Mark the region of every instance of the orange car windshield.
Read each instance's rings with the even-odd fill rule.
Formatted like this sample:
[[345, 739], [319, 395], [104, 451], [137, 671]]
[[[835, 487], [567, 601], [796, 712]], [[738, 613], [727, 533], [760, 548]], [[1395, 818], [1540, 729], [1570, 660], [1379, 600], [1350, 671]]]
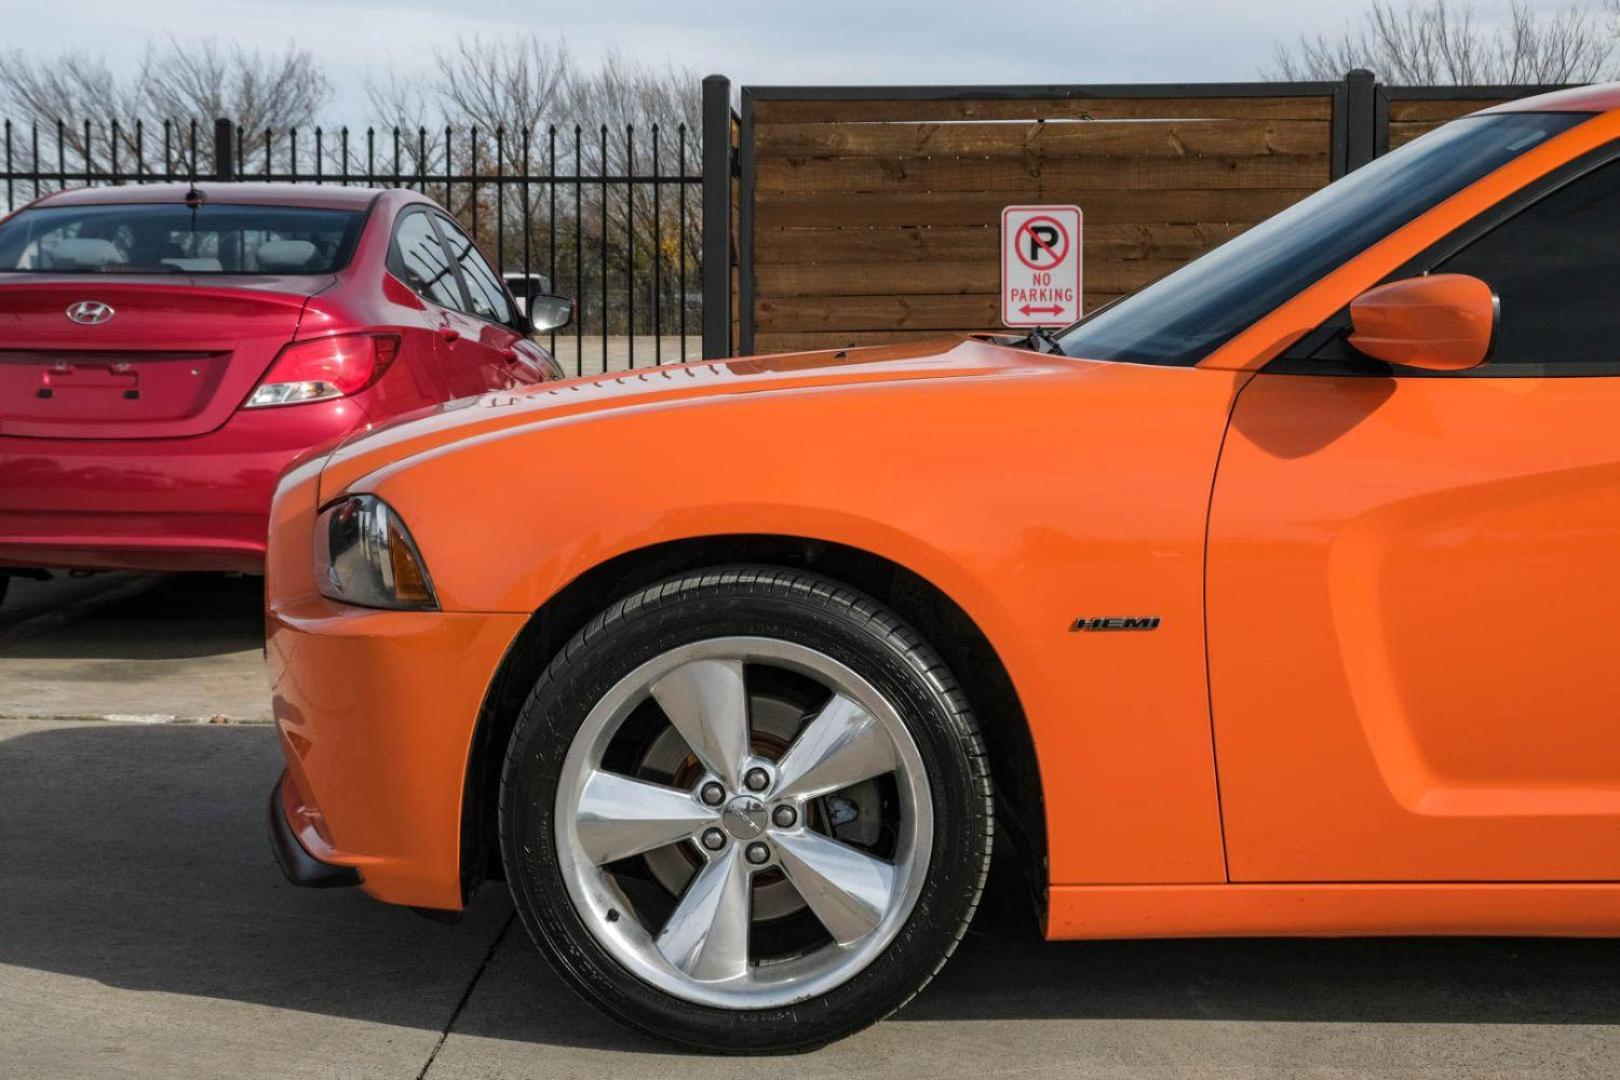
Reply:
[[1192, 366], [1270, 311], [1397, 228], [1540, 143], [1588, 119], [1591, 114], [1566, 112], [1510, 112], [1467, 117], [1447, 124], [1353, 172], [1140, 291], [1093, 314], [1056, 338], [1065, 354], [1086, 359]]

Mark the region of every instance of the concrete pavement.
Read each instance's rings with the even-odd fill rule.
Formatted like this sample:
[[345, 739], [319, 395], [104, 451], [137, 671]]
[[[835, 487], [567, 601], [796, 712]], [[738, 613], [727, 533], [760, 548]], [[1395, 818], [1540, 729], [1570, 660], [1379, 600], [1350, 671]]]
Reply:
[[270, 709], [262, 656], [262, 579], [236, 576], [101, 574], [78, 578], [60, 575], [47, 582], [15, 579], [0, 613], [0, 717], [52, 719], [115, 719], [127, 722], [269, 723]]
[[[0, 1077], [15, 1080], [85, 1077], [378, 1078], [645, 1077], [653, 1080], [896, 1077], [1533, 1077], [1620, 1076], [1620, 942], [1451, 940], [1042, 943], [1011, 876], [999, 871], [973, 931], [937, 981], [897, 1018], [812, 1056], [766, 1060], [693, 1057], [627, 1034], [594, 1013], [554, 978], [516, 923], [501, 886], [486, 887], [460, 925], [442, 926], [347, 891], [307, 892], [284, 884], [265, 845], [262, 810], [280, 763], [271, 730], [259, 724], [157, 724], [0, 718]], [[160, 664], [229, 658], [258, 646], [233, 635], [242, 586], [204, 580], [175, 595], [159, 582], [37, 635], [0, 645], [0, 714], [11, 687], [13, 651], [26, 647], [31, 663], [107, 659], [113, 641], [145, 641], [143, 658]], [[105, 682], [99, 702], [141, 690], [161, 705], [170, 668]], [[210, 600], [226, 613], [218, 641], [189, 637]], [[201, 684], [179, 679], [175, 695], [190, 694]]]

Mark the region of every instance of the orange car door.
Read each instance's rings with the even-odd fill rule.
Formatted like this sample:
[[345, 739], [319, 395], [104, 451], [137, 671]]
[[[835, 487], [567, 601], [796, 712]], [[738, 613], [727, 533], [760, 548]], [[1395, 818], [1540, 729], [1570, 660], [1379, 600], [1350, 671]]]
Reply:
[[1211, 696], [1230, 877], [1238, 881], [1620, 880], [1620, 285], [1620, 162], [1586, 173], [1435, 259], [1432, 270], [1473, 274], [1494, 287], [1501, 301], [1495, 351], [1488, 364], [1468, 372], [1432, 375], [1359, 361], [1343, 344], [1271, 365], [1251, 380], [1236, 402], [1211, 504], [1207, 594]]

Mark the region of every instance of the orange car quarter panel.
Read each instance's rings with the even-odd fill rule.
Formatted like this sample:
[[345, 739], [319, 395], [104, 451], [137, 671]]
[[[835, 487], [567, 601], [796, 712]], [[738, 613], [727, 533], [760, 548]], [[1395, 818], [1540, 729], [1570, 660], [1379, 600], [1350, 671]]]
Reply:
[[[1214, 462], [1236, 380], [1231, 373], [1090, 363], [965, 341], [931, 356], [864, 364], [862, 353], [738, 361], [651, 373], [606, 395], [588, 383], [493, 400], [457, 415], [485, 432], [449, 447], [427, 449], [360, 481], [397, 509], [413, 531], [447, 609], [528, 613], [588, 569], [623, 553], [667, 541], [707, 535], [775, 534], [841, 543], [888, 558], [928, 579], [959, 603], [990, 640], [1013, 678], [1039, 749], [1050, 839], [1050, 876], [1058, 882], [1216, 881], [1225, 879], [1208, 723], [1201, 612], [1203, 529]], [[1072, 632], [1077, 618], [1158, 617], [1158, 630], [1134, 633]], [[449, 414], [383, 436], [406, 444], [452, 422]], [[681, 386], [723, 380], [729, 392], [682, 399]], [[506, 426], [489, 427], [505, 401]]]
[[1620, 380], [1605, 378], [1433, 379], [1261, 374], [1239, 396], [1214, 495], [1209, 554], [1210, 652], [1215, 721], [1232, 877], [1239, 881], [1605, 880], [1620, 877], [1620, 668], [1609, 655], [1620, 638], [1620, 429]]

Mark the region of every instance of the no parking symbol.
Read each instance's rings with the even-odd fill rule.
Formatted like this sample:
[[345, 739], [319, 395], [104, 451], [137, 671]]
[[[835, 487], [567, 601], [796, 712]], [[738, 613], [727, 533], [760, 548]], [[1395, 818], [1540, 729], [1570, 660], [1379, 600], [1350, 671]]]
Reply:
[[1003, 324], [1010, 327], [1061, 326], [1076, 320], [1080, 313], [1082, 214], [1077, 205], [1056, 206], [1009, 206], [1003, 210], [1001, 228], [1002, 250], [1002, 282], [1001, 315]]

